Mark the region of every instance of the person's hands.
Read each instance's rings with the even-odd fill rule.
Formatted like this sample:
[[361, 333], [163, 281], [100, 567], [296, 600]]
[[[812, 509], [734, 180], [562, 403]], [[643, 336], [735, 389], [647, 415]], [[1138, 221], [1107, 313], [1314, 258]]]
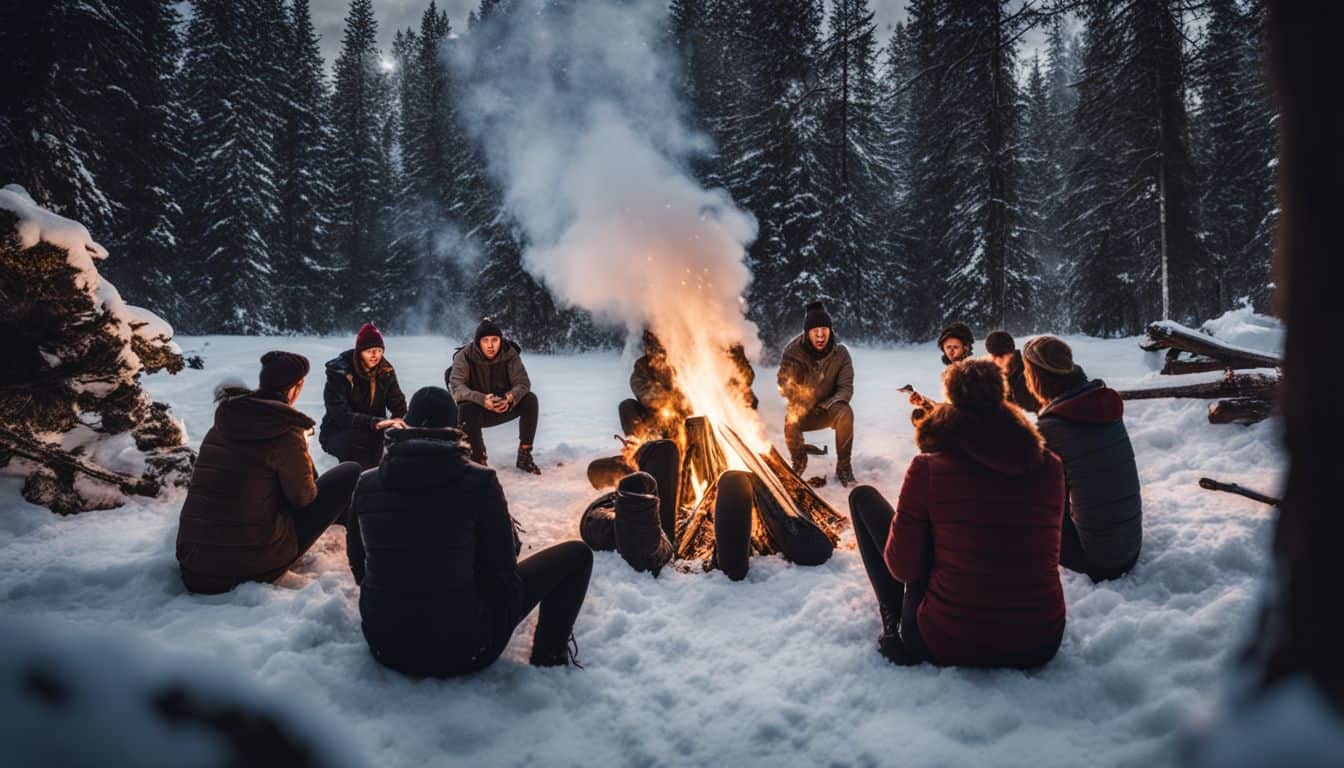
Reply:
[[486, 396], [485, 403], [485, 407], [489, 410], [495, 413], [504, 413], [510, 408], [510, 401], [506, 398], [491, 394]]
[[378, 431], [382, 431], [391, 428], [405, 428], [406, 426], [405, 422], [400, 419], [385, 419], [375, 423], [375, 429]]
[[917, 392], [912, 391], [909, 395], [909, 401], [912, 406], [923, 408], [928, 407], [929, 403], [927, 399]]

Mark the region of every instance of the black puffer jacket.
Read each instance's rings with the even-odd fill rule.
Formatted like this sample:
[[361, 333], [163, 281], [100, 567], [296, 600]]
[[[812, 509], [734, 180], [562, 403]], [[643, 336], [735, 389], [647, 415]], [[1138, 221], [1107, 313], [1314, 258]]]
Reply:
[[1012, 359], [1005, 374], [1009, 386], [1008, 399], [1025, 411], [1036, 412], [1040, 410], [1040, 403], [1032, 393], [1026, 383], [1024, 362], [1020, 350], [1014, 350]]
[[327, 362], [325, 368], [327, 378], [324, 390], [325, 413], [320, 426], [319, 441], [325, 450], [331, 451], [332, 438], [340, 432], [353, 429], [374, 432], [376, 423], [388, 417], [403, 418], [407, 411], [407, 400], [399, 385], [395, 370], [385, 357], [371, 372], [366, 372], [362, 363], [357, 365], [353, 348]]
[[389, 667], [412, 675], [441, 677], [473, 672], [493, 660], [486, 648], [507, 642], [522, 603], [521, 583], [517, 575], [518, 544], [503, 492], [493, 470], [468, 462], [468, 450], [457, 430], [406, 429], [390, 433], [387, 453], [378, 469], [364, 472], [355, 491], [351, 512], [357, 524], [348, 527], [347, 550], [356, 580], [361, 586], [360, 606], [364, 634], [375, 657]]
[[1142, 535], [1142, 505], [1139, 481], [1133, 448], [1123, 421], [1123, 400], [1100, 380], [1094, 380], [1053, 400], [1040, 411], [1037, 425], [1049, 448], [1063, 459], [1067, 486], [1067, 513], [1071, 516], [1085, 552], [1102, 567], [1119, 567], [1132, 562], [1140, 550]]

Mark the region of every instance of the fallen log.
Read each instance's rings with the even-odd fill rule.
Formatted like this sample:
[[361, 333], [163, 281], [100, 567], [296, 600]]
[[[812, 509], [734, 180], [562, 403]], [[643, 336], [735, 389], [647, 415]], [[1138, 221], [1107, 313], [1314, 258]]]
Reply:
[[1200, 487], [1205, 489], [1236, 494], [1268, 505], [1277, 507], [1281, 505], [1281, 499], [1269, 496], [1233, 483], [1226, 483], [1207, 478], [1200, 478], [1198, 482]]
[[1139, 345], [1148, 352], [1163, 349], [1183, 351], [1222, 363], [1221, 367], [1232, 369], [1279, 368], [1284, 364], [1279, 356], [1264, 353], [1223, 343], [1211, 336], [1170, 321], [1149, 324], [1147, 331], [1147, 339]]
[[150, 497], [157, 496], [161, 489], [160, 484], [153, 480], [135, 477], [103, 468], [85, 461], [77, 456], [51, 446], [45, 445], [24, 437], [6, 428], [0, 427], [0, 451], [32, 461], [58, 472], [82, 474], [115, 487], [126, 494]]
[[1246, 425], [1254, 424], [1266, 419], [1272, 414], [1273, 402], [1255, 397], [1238, 397], [1216, 401], [1210, 405], [1208, 416], [1210, 423], [1217, 424], [1227, 424], [1232, 423]]
[[1231, 365], [1225, 362], [1204, 356], [1193, 355], [1174, 349], [1169, 349], [1163, 366], [1160, 372], [1163, 375], [1178, 375], [1235, 369], [1241, 366]]
[[1121, 399], [1132, 400], [1170, 398], [1194, 398], [1205, 399], [1228, 398], [1255, 398], [1267, 401], [1273, 401], [1279, 382], [1279, 377], [1262, 374], [1244, 374], [1240, 375], [1230, 375], [1218, 381], [1169, 387], [1160, 387], [1120, 391]]

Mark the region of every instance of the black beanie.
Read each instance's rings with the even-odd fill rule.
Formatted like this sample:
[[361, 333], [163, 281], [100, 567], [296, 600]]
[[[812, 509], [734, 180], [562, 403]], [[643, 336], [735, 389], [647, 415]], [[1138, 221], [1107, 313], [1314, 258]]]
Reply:
[[963, 323], [958, 322], [949, 325], [942, 330], [938, 338], [938, 346], [940, 350], [945, 342], [949, 339], [956, 339], [961, 341], [968, 349], [973, 345], [974, 339], [972, 332], [968, 326]]
[[481, 339], [487, 336], [497, 336], [502, 339], [503, 335], [502, 331], [498, 325], [489, 317], [484, 317], [475, 332], [474, 341], [478, 344]]
[[283, 393], [305, 378], [310, 368], [309, 362], [305, 356], [283, 351], [271, 351], [264, 354], [260, 359], [262, 366], [259, 379], [259, 389], [275, 393]]
[[985, 342], [985, 348], [987, 353], [993, 356], [999, 356], [1006, 355], [1016, 350], [1015, 342], [1012, 336], [1006, 332], [1001, 330], [996, 330], [987, 336]]
[[411, 399], [405, 420], [408, 425], [415, 428], [435, 429], [459, 426], [459, 416], [457, 404], [447, 390], [440, 387], [428, 386], [416, 391]]
[[804, 328], [805, 333], [814, 328], [821, 327], [831, 328], [833, 325], [831, 318], [827, 312], [822, 301], [818, 300], [807, 304], [805, 307]]

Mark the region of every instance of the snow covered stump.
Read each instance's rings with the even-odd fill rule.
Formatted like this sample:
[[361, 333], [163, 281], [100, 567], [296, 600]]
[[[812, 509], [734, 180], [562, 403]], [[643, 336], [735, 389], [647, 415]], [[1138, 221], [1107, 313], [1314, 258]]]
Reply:
[[0, 378], [0, 471], [25, 477], [24, 498], [63, 514], [119, 506], [131, 495], [155, 496], [167, 485], [185, 485], [195, 462], [181, 423], [172, 417], [167, 406], [151, 401], [139, 383], [140, 374], [166, 370], [175, 374], [185, 365], [168, 324], [148, 311], [126, 305], [113, 285], [101, 278], [94, 263], [108, 255], [83, 226], [39, 207], [21, 186], [9, 185], [0, 190], [0, 321], [9, 355]]

